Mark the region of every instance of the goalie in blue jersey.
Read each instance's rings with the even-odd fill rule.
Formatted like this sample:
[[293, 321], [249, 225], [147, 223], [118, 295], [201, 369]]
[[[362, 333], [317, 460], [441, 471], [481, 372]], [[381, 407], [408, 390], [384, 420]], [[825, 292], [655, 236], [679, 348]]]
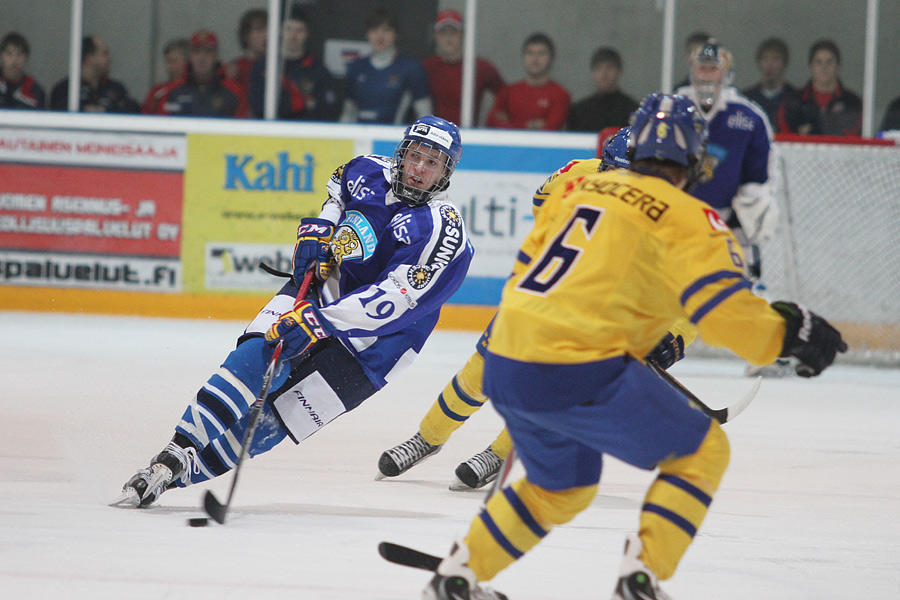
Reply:
[[[167, 489], [198, 483], [223, 474], [236, 466], [252, 405], [259, 391], [276, 343], [283, 342], [283, 352], [249, 449], [250, 456], [265, 452], [288, 437], [297, 444], [340, 415], [356, 407], [412, 362], [437, 324], [441, 306], [458, 289], [467, 272], [473, 253], [461, 215], [449, 198], [447, 187], [463, 150], [457, 125], [429, 115], [408, 126], [392, 157], [362, 155], [337, 168], [327, 185], [328, 197], [318, 218], [302, 219], [293, 258], [293, 277], [249, 324], [219, 370], [208, 379], [184, 411], [169, 445], [127, 481], [114, 506], [148, 507]], [[303, 276], [312, 269], [318, 284], [305, 298], [296, 298]]]

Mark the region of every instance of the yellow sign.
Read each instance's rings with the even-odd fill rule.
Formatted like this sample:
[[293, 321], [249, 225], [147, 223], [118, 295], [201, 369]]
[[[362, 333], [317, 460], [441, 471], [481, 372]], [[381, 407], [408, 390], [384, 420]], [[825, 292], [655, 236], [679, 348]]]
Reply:
[[[326, 185], [333, 171], [354, 156], [352, 140], [333, 140], [188, 134], [187, 161], [184, 178], [184, 204], [182, 246], [183, 290], [192, 293], [229, 289], [253, 291], [255, 285], [239, 280], [241, 273], [254, 270], [256, 265], [226, 265], [222, 261], [239, 260], [232, 248], [270, 248], [281, 245], [292, 248], [300, 218], [318, 215], [327, 196]], [[210, 272], [228, 271], [228, 277], [213, 278], [216, 283], [210, 284]]]

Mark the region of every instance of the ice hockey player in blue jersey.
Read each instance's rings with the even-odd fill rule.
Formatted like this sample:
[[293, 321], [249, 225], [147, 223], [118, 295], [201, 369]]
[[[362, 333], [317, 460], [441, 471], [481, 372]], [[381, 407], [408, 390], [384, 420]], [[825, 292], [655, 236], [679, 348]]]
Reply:
[[[456, 125], [429, 114], [409, 126], [392, 157], [362, 155], [337, 168], [327, 186], [328, 195], [319, 217], [302, 219], [294, 252], [293, 277], [250, 323], [219, 370], [200, 388], [176, 426], [173, 439], [149, 464], [128, 480], [114, 506], [149, 507], [165, 490], [211, 479], [235, 467], [252, 405], [277, 342], [284, 341], [282, 357], [249, 449], [250, 456], [265, 452], [289, 436], [297, 444], [340, 415], [357, 406], [413, 361], [437, 323], [441, 306], [458, 288], [466, 275], [473, 253], [461, 216], [446, 191], [462, 151], [460, 134]], [[313, 269], [317, 283], [305, 299], [296, 299], [302, 277]]]

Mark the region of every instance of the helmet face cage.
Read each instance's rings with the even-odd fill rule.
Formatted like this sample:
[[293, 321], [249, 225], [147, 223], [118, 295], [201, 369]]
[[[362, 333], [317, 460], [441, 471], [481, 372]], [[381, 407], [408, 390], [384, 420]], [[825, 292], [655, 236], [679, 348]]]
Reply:
[[684, 96], [676, 95], [655, 95], [631, 115], [632, 123], [628, 146], [629, 157], [633, 161], [650, 158], [670, 161], [690, 168], [689, 179], [690, 184], [696, 180], [705, 154], [706, 123], [693, 102]]
[[[438, 117], [429, 115], [419, 119], [407, 128], [403, 138], [395, 149], [391, 167], [392, 189], [394, 195], [412, 207], [426, 204], [436, 193], [446, 190], [449, 186], [451, 176], [461, 156], [462, 150], [460, 133], [456, 125]], [[419, 176], [408, 177], [405, 169], [414, 164]]]
[[606, 141], [603, 148], [600, 172], [617, 168], [628, 168], [630, 164], [628, 157], [628, 140], [631, 130], [630, 125], [622, 128]]
[[[715, 102], [721, 89], [731, 84], [734, 75], [732, 70], [733, 60], [732, 53], [712, 40], [698, 49], [692, 56], [691, 60], [690, 81], [697, 95], [700, 106], [705, 110], [709, 110]], [[705, 67], [718, 68], [722, 76], [717, 80], [708, 80], [699, 77], [697, 71]]]

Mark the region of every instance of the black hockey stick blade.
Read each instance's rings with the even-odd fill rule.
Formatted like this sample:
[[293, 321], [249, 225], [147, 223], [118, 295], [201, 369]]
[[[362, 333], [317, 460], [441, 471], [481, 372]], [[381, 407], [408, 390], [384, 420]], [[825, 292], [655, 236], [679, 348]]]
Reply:
[[221, 504], [211, 491], [207, 490], [204, 496], [204, 508], [208, 516], [220, 524], [224, 524], [228, 506]]
[[714, 409], [710, 407], [654, 361], [647, 359], [647, 365], [662, 379], [689, 399], [701, 410], [710, 417], [715, 419], [723, 424], [733, 419], [747, 407], [755, 397], [761, 385], [761, 377], [757, 377], [754, 385], [749, 392], [731, 406], [720, 409]]
[[443, 558], [429, 554], [401, 545], [389, 542], [381, 542], [378, 546], [379, 554], [388, 561], [396, 564], [428, 571], [435, 572]]

